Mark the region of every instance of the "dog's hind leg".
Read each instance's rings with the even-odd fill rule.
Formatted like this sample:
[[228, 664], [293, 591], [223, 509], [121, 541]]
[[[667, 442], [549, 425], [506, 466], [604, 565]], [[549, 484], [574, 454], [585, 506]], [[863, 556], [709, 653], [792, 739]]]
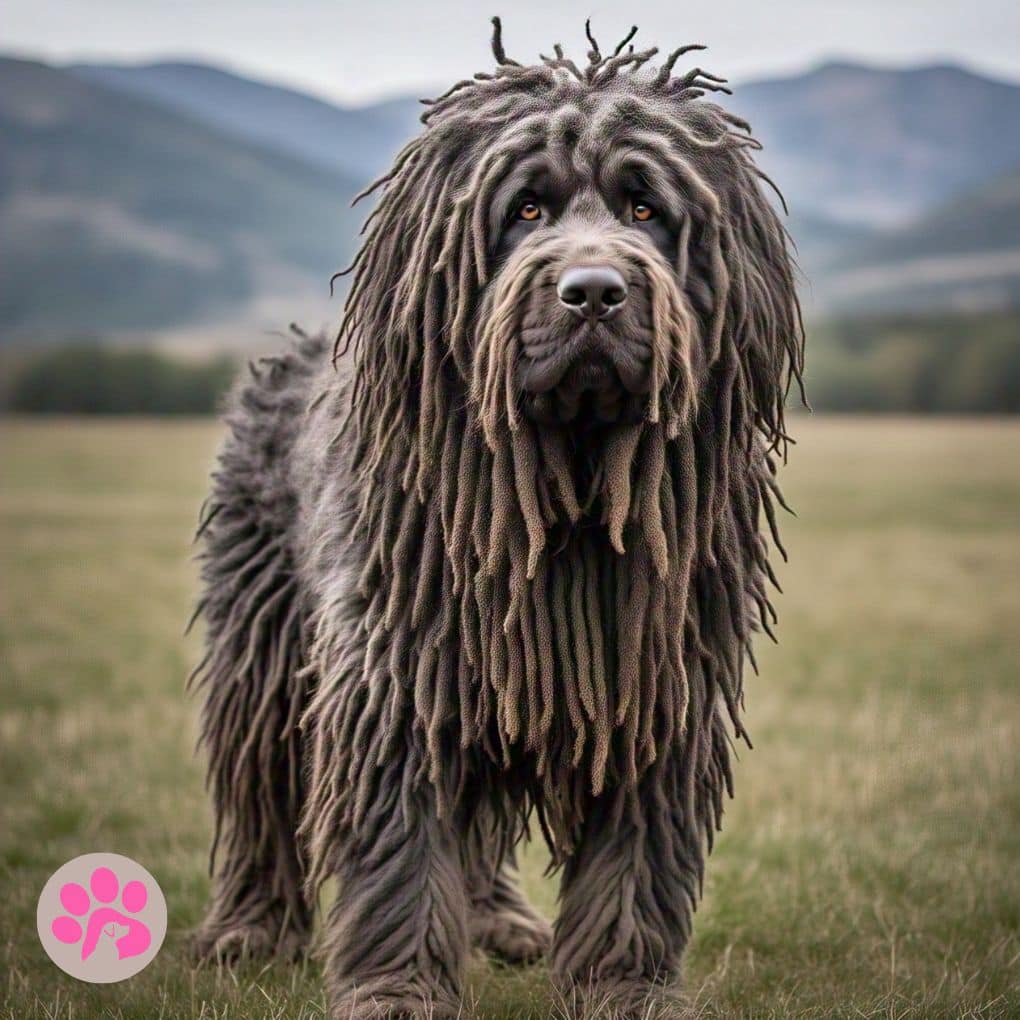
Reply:
[[552, 929], [548, 922], [537, 913], [519, 889], [514, 846], [517, 835], [516, 826], [502, 826], [494, 820], [490, 811], [479, 808], [468, 830], [463, 846], [465, 871], [469, 900], [469, 929], [472, 943], [486, 953], [507, 964], [529, 964], [543, 957], [551, 945]]
[[204, 695], [200, 739], [207, 753], [216, 829], [212, 857], [214, 869], [211, 905], [192, 943], [198, 955], [219, 958], [274, 955], [292, 957], [302, 951], [310, 932], [311, 914], [303, 895], [303, 874], [295, 837], [302, 794], [302, 746], [298, 725], [309, 681], [303, 667], [305, 613], [286, 532], [295, 514], [288, 483], [286, 457], [303, 414], [307, 386], [323, 345], [307, 338], [293, 353], [264, 365], [245, 386], [236, 391], [228, 420], [232, 431], [221, 453], [208, 512], [200, 530], [205, 544], [202, 611], [207, 624], [207, 656], [195, 674]]

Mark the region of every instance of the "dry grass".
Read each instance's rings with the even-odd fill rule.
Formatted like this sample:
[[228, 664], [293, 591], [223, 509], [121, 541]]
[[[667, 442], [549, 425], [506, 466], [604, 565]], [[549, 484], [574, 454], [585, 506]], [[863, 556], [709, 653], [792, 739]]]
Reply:
[[[702, 1017], [995, 1017], [1020, 1015], [1020, 795], [1017, 676], [1020, 654], [1020, 423], [847, 420], [796, 421], [800, 438], [784, 484], [801, 517], [785, 525], [792, 563], [783, 572], [781, 646], [761, 649], [762, 676], [749, 682], [748, 714], [756, 751], [742, 754], [735, 800], [713, 859], [684, 982], [691, 1015]], [[311, 1018], [325, 1015], [316, 966], [195, 970], [186, 960], [183, 935], [199, 918], [206, 890], [205, 859], [209, 822], [199, 763], [193, 759], [194, 709], [181, 690], [197, 641], [180, 638], [195, 581], [188, 543], [218, 431], [208, 423], [7, 422], [0, 424], [3, 631], [0, 648], [0, 1016], [70, 1018]], [[122, 852], [140, 860], [159, 878], [170, 907], [170, 933], [161, 955], [143, 974], [120, 985], [87, 987], [61, 975], [44, 956], [34, 931], [35, 901], [46, 877], [67, 858], [95, 849]], [[479, 964], [472, 969], [470, 1000], [480, 1018], [542, 1018], [563, 1013], [541, 969], [518, 974]], [[525, 880], [536, 902], [551, 914], [556, 894], [538, 847], [525, 854]]]

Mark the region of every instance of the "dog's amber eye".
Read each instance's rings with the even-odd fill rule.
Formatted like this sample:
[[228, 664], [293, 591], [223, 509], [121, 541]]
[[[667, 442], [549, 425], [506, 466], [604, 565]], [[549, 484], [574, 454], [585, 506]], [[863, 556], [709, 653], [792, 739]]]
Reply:
[[639, 202], [634, 204], [632, 211], [634, 219], [641, 222], [646, 222], [654, 218], [655, 213], [651, 206], [645, 203]]
[[537, 203], [528, 199], [519, 206], [517, 214], [518, 218], [527, 221], [534, 221], [540, 219], [542, 214], [541, 209]]

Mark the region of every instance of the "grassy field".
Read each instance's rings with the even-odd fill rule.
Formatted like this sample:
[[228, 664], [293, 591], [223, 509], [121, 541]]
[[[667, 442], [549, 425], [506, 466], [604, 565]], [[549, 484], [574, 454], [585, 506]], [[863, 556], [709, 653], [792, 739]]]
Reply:
[[[714, 855], [685, 974], [691, 1014], [707, 1017], [1020, 1017], [1020, 422], [796, 420], [799, 439], [784, 485], [800, 516], [784, 525], [792, 560], [782, 573], [780, 646], [761, 649], [762, 676], [749, 682], [747, 718], [757, 749], [740, 755], [736, 796]], [[210, 824], [199, 762], [192, 757], [196, 706], [183, 695], [183, 680], [196, 656], [198, 639], [180, 637], [195, 587], [189, 541], [218, 433], [211, 423], [102, 422], [0, 422], [2, 638], [0, 676], [0, 1016], [63, 1018], [270, 1018], [323, 1016], [324, 1004], [316, 965], [194, 969], [185, 956], [185, 933], [199, 918], [207, 888], [206, 853]], [[144, 973], [120, 985], [90, 987], [63, 976], [46, 959], [35, 934], [35, 901], [48, 874], [70, 857], [98, 849], [129, 854], [157, 875], [170, 907], [170, 932], [161, 954]], [[470, 995], [479, 1018], [546, 1018], [555, 1010], [543, 972], [503, 973], [480, 963], [472, 969]], [[552, 914], [556, 895], [539, 847], [531, 847], [524, 861], [524, 879], [535, 901]]]

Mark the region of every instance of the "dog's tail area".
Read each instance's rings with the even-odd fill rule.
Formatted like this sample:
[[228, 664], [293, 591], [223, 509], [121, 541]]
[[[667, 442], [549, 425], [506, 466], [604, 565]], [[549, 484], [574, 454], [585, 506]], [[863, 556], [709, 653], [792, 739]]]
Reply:
[[296, 574], [292, 538], [298, 503], [290, 477], [290, 456], [307, 409], [312, 381], [328, 354], [328, 341], [299, 334], [289, 353], [251, 365], [230, 396], [226, 419], [229, 429], [213, 478], [213, 491], [201, 515], [198, 537], [203, 544], [202, 567], [203, 596], [194, 616], [203, 616], [207, 627], [206, 654], [190, 680], [204, 694], [200, 740], [208, 756], [208, 781], [214, 801], [215, 829], [210, 865], [214, 872], [213, 904], [199, 938], [201, 950], [222, 953], [236, 944], [277, 940], [276, 951], [294, 935], [306, 935], [311, 920], [302, 893], [301, 861], [294, 842], [302, 794], [300, 715], [307, 699], [308, 677], [303, 670], [305, 610]]

